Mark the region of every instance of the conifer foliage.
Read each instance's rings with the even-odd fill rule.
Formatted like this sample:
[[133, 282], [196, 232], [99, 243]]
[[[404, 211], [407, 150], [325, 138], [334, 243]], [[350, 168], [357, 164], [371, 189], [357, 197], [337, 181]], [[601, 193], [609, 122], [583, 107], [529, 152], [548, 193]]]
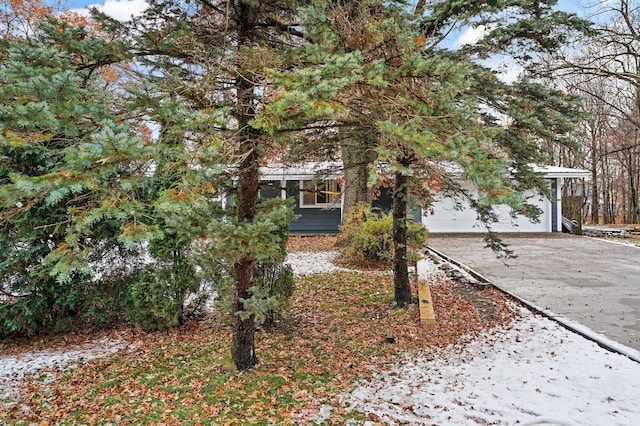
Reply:
[[130, 177], [142, 174], [150, 154], [148, 143], [118, 116], [116, 97], [104, 90], [103, 66], [127, 59], [128, 48], [120, 43], [107, 43], [90, 35], [86, 28], [72, 26], [51, 17], [42, 22], [31, 40], [19, 39], [2, 41], [2, 66], [0, 70], [0, 237], [0, 280], [3, 302], [0, 306], [0, 334], [19, 332], [31, 333], [42, 327], [64, 327], [70, 318], [79, 314], [89, 314], [105, 320], [114, 310], [112, 305], [122, 296], [117, 280], [107, 283], [95, 277], [104, 273], [105, 263], [90, 264], [91, 256], [116, 252], [131, 254], [142, 228], [138, 214], [139, 188]]
[[[257, 363], [254, 345], [255, 324], [273, 316], [274, 303], [291, 292], [291, 272], [281, 266], [291, 213], [290, 208], [279, 200], [259, 203], [259, 167], [275, 152], [281, 151], [280, 140], [254, 125], [266, 102], [273, 93], [272, 83], [264, 68], [279, 70], [289, 68], [302, 39], [296, 18], [297, 1], [201, 1], [190, 3], [176, 1], [152, 2], [144, 16], [125, 24], [110, 21], [109, 26], [113, 33], [135, 41], [135, 54], [146, 69], [136, 98], [162, 126], [161, 136], [174, 133], [181, 142], [177, 147], [187, 167], [182, 178], [159, 194], [162, 202], [156, 203], [162, 211], [169, 212], [173, 230], [193, 240], [198, 265], [213, 277], [231, 277], [230, 301], [233, 332], [231, 351], [237, 369], [246, 370]], [[193, 205], [204, 205], [213, 197], [225, 198], [225, 209], [193, 211]], [[167, 112], [166, 103], [180, 105], [183, 111], [189, 110], [182, 123]], [[162, 168], [177, 163], [164, 161]]]
[[[405, 2], [355, 1], [313, 2], [305, 11], [305, 21], [315, 43], [307, 48], [307, 66], [278, 76], [284, 89], [266, 109], [277, 117], [264, 121], [270, 123], [302, 117], [315, 119], [338, 135], [346, 128], [355, 129], [352, 134], [375, 134], [375, 160], [363, 165], [393, 181], [394, 252], [395, 300], [400, 307], [411, 301], [407, 269], [407, 210], [411, 194], [428, 211], [431, 202], [439, 191], [467, 199], [490, 230], [491, 224], [498, 220], [492, 209], [495, 204], [508, 204], [514, 213], [535, 219], [540, 211], [526, 200], [523, 193], [532, 188], [547, 191], [542, 178], [534, 173], [531, 165], [547, 163], [548, 159], [544, 143], [572, 144], [566, 135], [577, 113], [572, 99], [537, 83], [531, 71], [536, 52], [552, 52], [561, 44], [567, 32], [582, 29], [585, 23], [571, 15], [553, 10], [554, 1], [538, 2], [495, 1], [488, 4], [469, 1], [418, 3], [415, 11], [409, 10]], [[523, 68], [523, 76], [516, 82], [503, 82], [482, 60], [497, 54], [511, 55]], [[477, 43], [452, 49], [448, 33], [476, 26], [488, 28]], [[475, 183], [478, 196], [465, 191], [459, 184], [460, 178]], [[490, 235], [489, 244], [495, 249], [505, 249]]]
[[[530, 73], [515, 83], [505, 83], [479, 61], [497, 53], [512, 54], [528, 73], [535, 51], [552, 52], [563, 40], [563, 32], [584, 24], [573, 16], [552, 11], [553, 1], [493, 1], [480, 7], [473, 1], [435, 2], [427, 9], [421, 1], [413, 12], [404, 1], [354, 0], [318, 1], [224, 0], [152, 0], [145, 14], [124, 24], [94, 12], [95, 29], [49, 17], [23, 37], [5, 36], [0, 45], [0, 228], [0, 334], [31, 333], [43, 327], [64, 327], [72, 317], [89, 316], [100, 320], [131, 319], [146, 328], [170, 327], [181, 322], [185, 298], [203, 283], [222, 292], [228, 287], [233, 331], [230, 354], [238, 370], [247, 370], [258, 362], [254, 341], [255, 323], [273, 318], [276, 301], [283, 305], [293, 289], [290, 271], [281, 267], [291, 211], [282, 200], [260, 200], [259, 167], [274, 158], [314, 159], [314, 153], [343, 155], [346, 162], [360, 169], [350, 175], [360, 188], [351, 198], [360, 202], [378, 178], [394, 182], [393, 249], [395, 299], [399, 307], [411, 302], [407, 268], [407, 212], [410, 196], [428, 208], [437, 191], [470, 198], [456, 181], [451, 170], [476, 184], [479, 196], [470, 200], [485, 223], [496, 219], [490, 206], [507, 203], [518, 213], [535, 218], [537, 210], [523, 199], [524, 191], [544, 185], [530, 164], [544, 162], [544, 149], [550, 142], [566, 144], [574, 108], [570, 98], [541, 86]], [[457, 24], [486, 26], [488, 34], [478, 43], [453, 50], [440, 44]], [[154, 137], [144, 126], [150, 121], [159, 129]]]

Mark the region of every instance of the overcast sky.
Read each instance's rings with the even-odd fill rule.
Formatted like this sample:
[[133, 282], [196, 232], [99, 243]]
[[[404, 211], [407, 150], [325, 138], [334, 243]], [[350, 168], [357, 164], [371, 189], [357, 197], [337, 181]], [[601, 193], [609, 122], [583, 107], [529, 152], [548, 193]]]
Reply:
[[[67, 0], [68, 7], [71, 9], [78, 9], [85, 8], [89, 6], [95, 6], [104, 12], [115, 18], [125, 20], [133, 14], [139, 14], [146, 6], [145, 0]], [[613, 3], [617, 0], [560, 0], [559, 3], [561, 9], [581, 14], [592, 14], [598, 7], [598, 5], [609, 3]]]

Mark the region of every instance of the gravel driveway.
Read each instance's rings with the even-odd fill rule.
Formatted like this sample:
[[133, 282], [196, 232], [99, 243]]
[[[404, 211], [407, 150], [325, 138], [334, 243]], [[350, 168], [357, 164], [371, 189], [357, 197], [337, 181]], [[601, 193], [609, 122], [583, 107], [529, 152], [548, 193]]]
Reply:
[[430, 246], [476, 271], [497, 285], [542, 308], [581, 324], [617, 342], [640, 351], [640, 248], [591, 238], [563, 234], [506, 236], [502, 238], [517, 255], [517, 259], [509, 259], [506, 264], [485, 247], [480, 235], [448, 235], [431, 235], [429, 242]]

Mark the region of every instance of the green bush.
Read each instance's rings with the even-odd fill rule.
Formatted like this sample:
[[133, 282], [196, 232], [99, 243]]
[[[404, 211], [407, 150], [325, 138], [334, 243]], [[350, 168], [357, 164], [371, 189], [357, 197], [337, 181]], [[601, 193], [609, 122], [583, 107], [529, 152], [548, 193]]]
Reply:
[[291, 266], [280, 263], [275, 263], [271, 261], [259, 261], [254, 268], [254, 281], [256, 285], [268, 290], [267, 294], [275, 299], [277, 303], [275, 308], [268, 308], [264, 314], [264, 323], [266, 326], [273, 324], [279, 312], [287, 308], [289, 299], [292, 295], [295, 289], [295, 282], [293, 272]]
[[145, 330], [156, 330], [176, 326], [182, 322], [184, 305], [187, 295], [196, 292], [200, 286], [200, 281], [197, 277], [194, 266], [183, 256], [176, 256], [172, 262], [163, 262], [149, 265], [140, 272], [140, 279], [131, 286], [132, 307], [129, 314], [129, 318]]
[[[367, 203], [356, 205], [347, 216], [343, 224], [340, 228], [339, 243], [342, 255], [347, 258], [358, 260], [383, 261], [387, 262], [391, 261], [393, 252], [393, 218], [391, 213], [383, 213], [372, 210]], [[423, 248], [426, 244], [428, 233], [424, 227], [408, 218], [407, 241], [410, 262], [416, 260], [416, 250]]]
[[[286, 251], [289, 234], [289, 225], [287, 221], [283, 221], [279, 225], [274, 233], [277, 241], [277, 249], [275, 253], [267, 259], [256, 261], [254, 268], [254, 284], [265, 290], [266, 294], [275, 299], [276, 302], [275, 307], [268, 307], [264, 311], [264, 325], [268, 326], [272, 324], [280, 312], [287, 308], [289, 299], [292, 295], [295, 289], [295, 282], [291, 266], [282, 264], [286, 257]], [[260, 207], [271, 209], [278, 205], [280, 200], [260, 200]]]

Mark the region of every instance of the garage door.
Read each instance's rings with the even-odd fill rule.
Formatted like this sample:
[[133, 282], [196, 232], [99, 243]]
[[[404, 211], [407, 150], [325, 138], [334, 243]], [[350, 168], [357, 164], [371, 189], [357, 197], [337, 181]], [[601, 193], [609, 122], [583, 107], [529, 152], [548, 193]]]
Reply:
[[[432, 211], [425, 211], [423, 215], [423, 224], [433, 233], [457, 233], [486, 232], [486, 228], [477, 220], [477, 214], [466, 201], [456, 200], [446, 197], [440, 197], [435, 200]], [[509, 207], [504, 205], [497, 206], [494, 208], [499, 218], [499, 222], [492, 225], [492, 230], [498, 232], [552, 232], [552, 203], [542, 196], [535, 196], [527, 200], [531, 204], [537, 205], [543, 212], [539, 218], [539, 223], [532, 223], [528, 218], [519, 216], [515, 219], [511, 217]], [[528, 196], [533, 196], [532, 191]]]

